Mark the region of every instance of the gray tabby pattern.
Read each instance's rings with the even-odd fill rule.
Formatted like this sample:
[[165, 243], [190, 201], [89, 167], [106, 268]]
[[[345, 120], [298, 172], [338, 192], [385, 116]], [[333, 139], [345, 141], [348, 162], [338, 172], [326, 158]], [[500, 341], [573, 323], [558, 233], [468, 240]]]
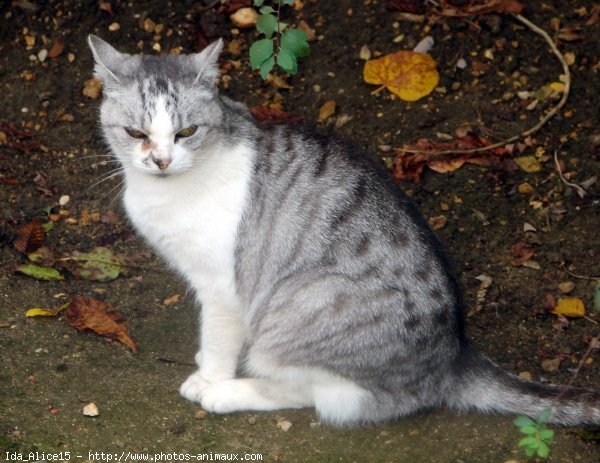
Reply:
[[[438, 240], [410, 200], [369, 157], [344, 143], [282, 126], [263, 127], [251, 118], [245, 106], [218, 95], [214, 82], [219, 46], [197, 55], [158, 57], [120, 54], [93, 35], [89, 40], [96, 59], [96, 74], [104, 81], [103, 128], [107, 141], [123, 165], [129, 189], [142, 174], [130, 168], [133, 160], [123, 153], [132, 149], [132, 141], [121, 127], [149, 127], [160, 97], [175, 129], [196, 125], [198, 134], [178, 142], [195, 157], [187, 165], [173, 165], [173, 175], [161, 168], [162, 185], [202, 165], [214, 145], [225, 154], [241, 144], [247, 148], [249, 172], [241, 214], [235, 230], [233, 291], [241, 309], [244, 331], [244, 348], [236, 363], [250, 375], [262, 376], [260, 362], [268, 361], [274, 368], [323, 371], [349, 381], [367, 392], [354, 419], [336, 420], [342, 423], [393, 419], [425, 408], [446, 405], [455, 409], [536, 415], [549, 406], [553, 412], [549, 421], [567, 425], [600, 423], [600, 392], [530, 383], [500, 369], [472, 347], [464, 333], [463, 306], [458, 281]], [[141, 234], [194, 286], [193, 271], [177, 265], [171, 251], [139, 221], [126, 195], [126, 207]], [[227, 164], [229, 158], [224, 154], [219, 162]]]

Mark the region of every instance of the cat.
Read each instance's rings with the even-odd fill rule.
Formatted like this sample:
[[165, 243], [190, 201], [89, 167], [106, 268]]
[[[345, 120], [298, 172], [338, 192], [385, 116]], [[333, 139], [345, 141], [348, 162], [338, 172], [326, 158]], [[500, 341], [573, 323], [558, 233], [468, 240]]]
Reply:
[[195, 291], [200, 310], [200, 349], [195, 357], [198, 368], [179, 388], [182, 396], [215, 413], [314, 407], [321, 420], [339, 426], [390, 420], [425, 409], [445, 405], [453, 409], [522, 414], [534, 417], [547, 408], [553, 410], [548, 422], [566, 425], [600, 424], [600, 391], [535, 384], [503, 371], [475, 349], [465, 335], [460, 286], [440, 243], [414, 205], [369, 156], [342, 142], [280, 125], [264, 127], [252, 118], [244, 105], [219, 95], [215, 83], [221, 40], [192, 55], [150, 56], [123, 54], [93, 34], [88, 39], [95, 61], [95, 75], [104, 85], [100, 116], [103, 135], [124, 170], [124, 208], [135, 229]]

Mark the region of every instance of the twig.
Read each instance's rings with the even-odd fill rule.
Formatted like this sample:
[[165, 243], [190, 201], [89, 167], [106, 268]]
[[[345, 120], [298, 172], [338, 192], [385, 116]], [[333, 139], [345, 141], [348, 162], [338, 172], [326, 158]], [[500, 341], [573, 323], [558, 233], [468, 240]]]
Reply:
[[584, 188], [577, 184], [567, 181], [563, 175], [558, 159], [558, 154], [556, 150], [554, 153], [554, 159], [555, 165], [561, 181], [567, 186], [575, 189], [580, 198], [584, 198], [586, 192]]
[[[432, 153], [435, 157], [452, 154], [466, 154], [482, 152], [502, 147], [508, 144], [533, 134], [542, 128], [564, 105], [568, 98], [571, 86], [571, 76], [568, 65], [564, 57], [551, 38], [544, 30], [531, 22], [523, 16], [519, 14], [513, 14], [513, 16], [531, 30], [544, 38], [550, 47], [552, 51], [561, 63], [563, 70], [565, 86], [562, 97], [558, 103], [549, 111], [544, 116], [537, 124], [529, 129], [514, 135], [506, 139], [496, 143], [482, 147], [469, 149], [451, 150], [445, 150]], [[423, 150], [398, 148], [399, 151], [410, 153], [429, 153]]]
[[600, 333], [591, 339], [589, 343], [588, 347], [586, 351], [580, 360], [576, 369], [568, 383], [563, 387], [561, 391], [556, 398], [556, 400], [560, 399], [567, 391], [572, 385], [575, 380], [579, 374], [584, 364], [587, 359], [591, 354], [592, 350], [600, 345]]
[[155, 357], [155, 360], [160, 362], [173, 364], [187, 366], [196, 366], [196, 363], [192, 362], [180, 361], [178, 360], [165, 357], [157, 356], [159, 357]]
[[574, 278], [578, 279], [593, 280], [600, 280], [600, 275], [598, 276], [589, 276], [577, 274], [569, 270], [568, 268], [564, 267], [564, 269], [568, 274]]

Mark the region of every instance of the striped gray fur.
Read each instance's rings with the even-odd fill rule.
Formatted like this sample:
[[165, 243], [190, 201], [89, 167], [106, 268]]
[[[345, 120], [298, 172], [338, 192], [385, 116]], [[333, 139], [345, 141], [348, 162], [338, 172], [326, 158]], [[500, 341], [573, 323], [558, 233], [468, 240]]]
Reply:
[[324, 371], [351, 381], [369, 392], [355, 421], [375, 422], [399, 417], [424, 408], [440, 406], [536, 416], [544, 407], [552, 408], [551, 422], [567, 425], [600, 424], [600, 392], [530, 383], [500, 369], [474, 349], [464, 334], [463, 307], [458, 281], [438, 240], [412, 202], [378, 165], [365, 154], [345, 143], [281, 125], [264, 127], [255, 121], [244, 106], [218, 94], [212, 82], [216, 72], [196, 55], [160, 57], [120, 55], [99, 39], [90, 39], [96, 60], [96, 72], [105, 82], [105, 102], [101, 111], [105, 137], [117, 155], [132, 143], [120, 128], [138, 123], [144, 129], [160, 95], [175, 127], [185, 127], [194, 122], [201, 134], [181, 142], [201, 160], [209, 146], [223, 146], [222, 163], [229, 162], [226, 154], [241, 144], [247, 149], [251, 171], [247, 196], [236, 233], [234, 255], [235, 295], [239, 299], [246, 331], [244, 353], [238, 362], [253, 375], [250, 359], [260, 358], [281, 369], [292, 368]]

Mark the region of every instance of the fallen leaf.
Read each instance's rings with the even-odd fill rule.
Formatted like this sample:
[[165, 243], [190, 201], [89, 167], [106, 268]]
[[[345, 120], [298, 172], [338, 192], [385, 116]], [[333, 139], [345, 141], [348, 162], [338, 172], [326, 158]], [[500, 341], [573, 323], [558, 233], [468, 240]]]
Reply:
[[63, 280], [64, 278], [59, 271], [53, 268], [49, 267], [45, 267], [34, 264], [21, 264], [16, 267], [15, 271], [32, 277], [36, 279], [45, 281], [54, 280]]
[[58, 57], [64, 50], [64, 42], [60, 39], [55, 39], [51, 48], [48, 53], [48, 57], [53, 59]]
[[255, 106], [250, 108], [250, 112], [254, 118], [261, 122], [269, 125], [284, 124], [298, 125], [303, 122], [303, 116], [291, 114], [277, 109], [271, 108], [267, 106]]
[[84, 82], [83, 95], [88, 97], [94, 100], [99, 98], [101, 94], [102, 88], [102, 84], [100, 80], [92, 78], [94, 79], [89, 79]]
[[318, 121], [322, 122], [330, 117], [335, 114], [336, 108], [336, 102], [333, 100], [328, 100], [321, 106], [319, 110]]
[[524, 156], [518, 157], [513, 159], [516, 164], [524, 171], [530, 173], [539, 172], [541, 169], [541, 165], [537, 159], [533, 156]]
[[572, 281], [565, 281], [558, 284], [558, 287], [561, 292], [566, 294], [570, 292], [574, 289], [575, 285]]
[[510, 251], [511, 259], [511, 265], [516, 266], [521, 266], [530, 259], [532, 258], [535, 253], [535, 250], [531, 248], [529, 243], [526, 239], [512, 246]]
[[440, 216], [430, 217], [428, 220], [429, 225], [431, 226], [433, 230], [438, 230], [442, 228], [446, 225], [447, 221], [447, 218], [443, 215], [438, 215]]
[[561, 362], [561, 357], [557, 357], [553, 359], [546, 359], [541, 362], [541, 366], [543, 370], [549, 372], [553, 372], [557, 371], [559, 367]]
[[577, 318], [581, 318], [585, 316], [585, 308], [584, 304], [582, 300], [578, 298], [560, 298], [551, 313], [559, 315], [563, 315], [567, 317]]
[[41, 247], [45, 237], [45, 233], [42, 226], [39, 222], [34, 220], [19, 227], [16, 232], [16, 236], [13, 241], [13, 245], [15, 249], [22, 253], [31, 252]]
[[49, 316], [55, 316], [67, 308], [68, 304], [68, 302], [57, 308], [50, 309], [38, 308], [32, 308], [27, 310], [25, 314], [26, 317]]
[[30, 261], [37, 264], [48, 267], [52, 267], [56, 262], [59, 257], [53, 250], [45, 246], [42, 246], [35, 251], [28, 253], [27, 256]]
[[163, 304], [166, 305], [170, 305], [179, 301], [181, 297], [181, 295], [179, 294], [175, 294], [163, 300]]
[[76, 252], [61, 259], [65, 268], [75, 276], [86, 280], [104, 282], [108, 282], [117, 278], [121, 272], [122, 268], [122, 264], [110, 249], [105, 247], [97, 247], [87, 253], [80, 253]]
[[439, 81], [439, 76], [436, 69], [436, 63], [430, 55], [408, 51], [398, 51], [373, 60], [366, 61], [362, 77], [367, 84], [383, 85], [400, 98], [407, 101], [415, 101], [429, 94], [437, 85]]
[[[459, 168], [466, 163], [470, 163], [482, 166], [500, 165], [500, 158], [508, 153], [505, 148], [497, 148], [478, 153], [452, 153], [452, 150], [469, 150], [489, 146], [490, 142], [485, 138], [470, 132], [466, 136], [459, 137], [447, 142], [438, 142], [428, 139], [419, 139], [414, 145], [405, 145], [401, 148], [396, 148], [392, 166], [392, 173], [397, 180], [410, 180], [418, 182], [425, 166], [439, 173], [449, 172]], [[439, 154], [444, 151], [443, 155]]]
[[69, 325], [80, 331], [89, 329], [103, 336], [120, 341], [135, 352], [137, 348], [135, 341], [131, 338], [125, 327], [123, 317], [115, 311], [111, 305], [93, 298], [85, 296], [78, 296], [73, 297], [66, 310], [67, 321]]

